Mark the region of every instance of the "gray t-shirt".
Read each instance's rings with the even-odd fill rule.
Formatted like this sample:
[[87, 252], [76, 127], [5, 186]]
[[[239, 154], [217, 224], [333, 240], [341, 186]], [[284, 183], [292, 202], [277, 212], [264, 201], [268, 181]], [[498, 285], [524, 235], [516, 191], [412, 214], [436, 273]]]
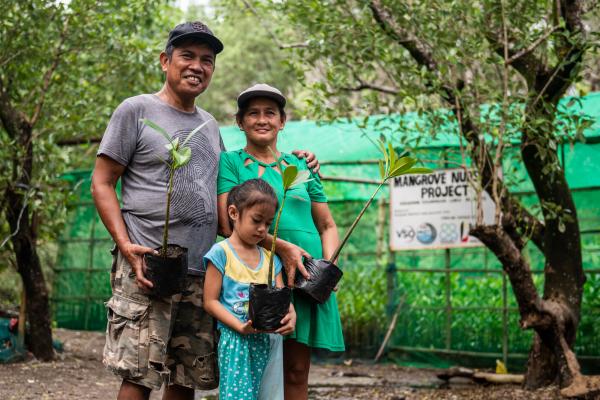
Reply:
[[219, 155], [224, 148], [217, 124], [210, 114], [199, 108], [190, 113], [180, 111], [169, 105], [153, 94], [145, 94], [127, 99], [117, 107], [112, 116], [100, 144], [97, 155], [104, 155], [127, 167], [121, 178], [122, 214], [130, 239], [134, 243], [155, 248], [161, 245], [165, 220], [168, 168], [161, 160], [169, 160], [169, 155], [165, 146], [168, 142], [160, 133], [142, 123], [140, 119], [147, 118], [164, 129], [173, 137], [179, 138], [181, 144], [191, 131], [209, 119], [213, 120], [204, 126], [188, 143], [192, 153], [190, 163], [175, 171], [170, 211], [169, 242], [188, 248], [188, 258], [189, 272], [197, 274], [203, 270], [202, 261], [204, 255], [216, 240], [217, 226], [216, 187], [218, 173]]

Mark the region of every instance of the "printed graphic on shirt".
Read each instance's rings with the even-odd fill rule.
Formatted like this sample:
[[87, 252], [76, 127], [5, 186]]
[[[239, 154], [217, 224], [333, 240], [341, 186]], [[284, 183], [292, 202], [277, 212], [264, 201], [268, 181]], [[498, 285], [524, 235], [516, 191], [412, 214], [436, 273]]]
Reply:
[[[175, 172], [173, 181], [174, 187], [171, 205], [171, 212], [174, 218], [180, 219], [184, 225], [198, 227], [213, 224], [216, 217], [216, 205], [214, 193], [216, 193], [216, 176], [218, 172], [218, 155], [200, 131], [194, 135], [187, 144], [191, 149], [192, 155], [188, 164]], [[180, 143], [186, 139], [190, 131], [180, 130], [172, 136], [179, 139]]]

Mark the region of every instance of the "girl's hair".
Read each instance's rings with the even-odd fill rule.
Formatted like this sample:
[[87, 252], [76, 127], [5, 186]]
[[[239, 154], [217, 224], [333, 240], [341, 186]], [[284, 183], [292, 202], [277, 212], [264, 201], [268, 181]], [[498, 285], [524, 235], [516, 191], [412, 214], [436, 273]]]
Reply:
[[[239, 104], [238, 110], [235, 115], [236, 119], [238, 123], [242, 121], [249, 108], [250, 103], [253, 99], [260, 98], [260, 96], [256, 96], [258, 97], [253, 97], [248, 99], [247, 101], [240, 105]], [[286, 114], [285, 110], [283, 106], [277, 102], [273, 100], [276, 103], [280, 114], [280, 119], [284, 119], [286, 118]], [[267, 97], [262, 97], [271, 100], [273, 99], [271, 99]]]
[[[231, 205], [235, 206], [241, 216], [242, 211], [257, 204], [269, 203], [273, 205], [276, 210], [278, 206], [278, 200], [274, 191], [270, 184], [262, 179], [250, 179], [232, 188], [227, 197], [227, 209]], [[230, 218], [230, 223], [233, 227], [233, 222]]]

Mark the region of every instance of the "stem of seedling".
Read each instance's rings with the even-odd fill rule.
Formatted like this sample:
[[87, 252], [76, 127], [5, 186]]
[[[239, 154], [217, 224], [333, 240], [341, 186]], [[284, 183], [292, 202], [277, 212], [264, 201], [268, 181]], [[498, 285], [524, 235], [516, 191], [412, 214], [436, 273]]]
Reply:
[[165, 225], [162, 244], [161, 255], [163, 258], [167, 258], [167, 250], [168, 234], [170, 215], [170, 205], [173, 186], [173, 178], [175, 169], [173, 164], [171, 164], [169, 170], [169, 178], [167, 195], [166, 214], [165, 221]]
[[285, 203], [286, 197], [286, 192], [285, 190], [283, 196], [281, 205], [278, 211], [275, 223], [274, 231], [272, 237], [272, 242], [271, 251], [269, 263], [268, 287], [272, 287], [273, 276], [274, 258], [279, 223], [283, 208]]
[[334, 263], [342, 249], [348, 240], [359, 221], [370, 205], [381, 188], [385, 183], [387, 179], [381, 182], [371, 197], [368, 201], [364, 206], [359, 214], [350, 227], [347, 231], [342, 241], [333, 254], [329, 260], [330, 263]]

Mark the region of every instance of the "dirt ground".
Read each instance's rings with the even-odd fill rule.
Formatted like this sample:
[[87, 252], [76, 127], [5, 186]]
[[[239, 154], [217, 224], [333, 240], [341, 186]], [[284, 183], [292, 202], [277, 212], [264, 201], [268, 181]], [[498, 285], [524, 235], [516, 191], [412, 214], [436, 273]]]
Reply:
[[[349, 365], [314, 365], [311, 369], [309, 381], [310, 387], [309, 398], [322, 400], [339, 399], [423, 400], [428, 399], [452, 400], [465, 399], [500, 400], [518, 399], [537, 400], [560, 399], [556, 389], [534, 392], [527, 392], [516, 386], [481, 386], [465, 380], [452, 382], [449, 387], [442, 387], [443, 382], [437, 379], [435, 370], [407, 368], [386, 364], [373, 365], [355, 360]], [[0, 364], [0, 400], [50, 399], [65, 400], [74, 399], [115, 399], [118, 389], [120, 380], [105, 370], [101, 362], [101, 355], [104, 342], [103, 334], [95, 332], [72, 331], [60, 329], [55, 331], [55, 337], [63, 343], [65, 349], [54, 362], [44, 363], [33, 360], [7, 365]], [[206, 393], [197, 393], [196, 399], [213, 400], [217, 398], [216, 391]], [[153, 393], [151, 400], [160, 400], [160, 393]]]

